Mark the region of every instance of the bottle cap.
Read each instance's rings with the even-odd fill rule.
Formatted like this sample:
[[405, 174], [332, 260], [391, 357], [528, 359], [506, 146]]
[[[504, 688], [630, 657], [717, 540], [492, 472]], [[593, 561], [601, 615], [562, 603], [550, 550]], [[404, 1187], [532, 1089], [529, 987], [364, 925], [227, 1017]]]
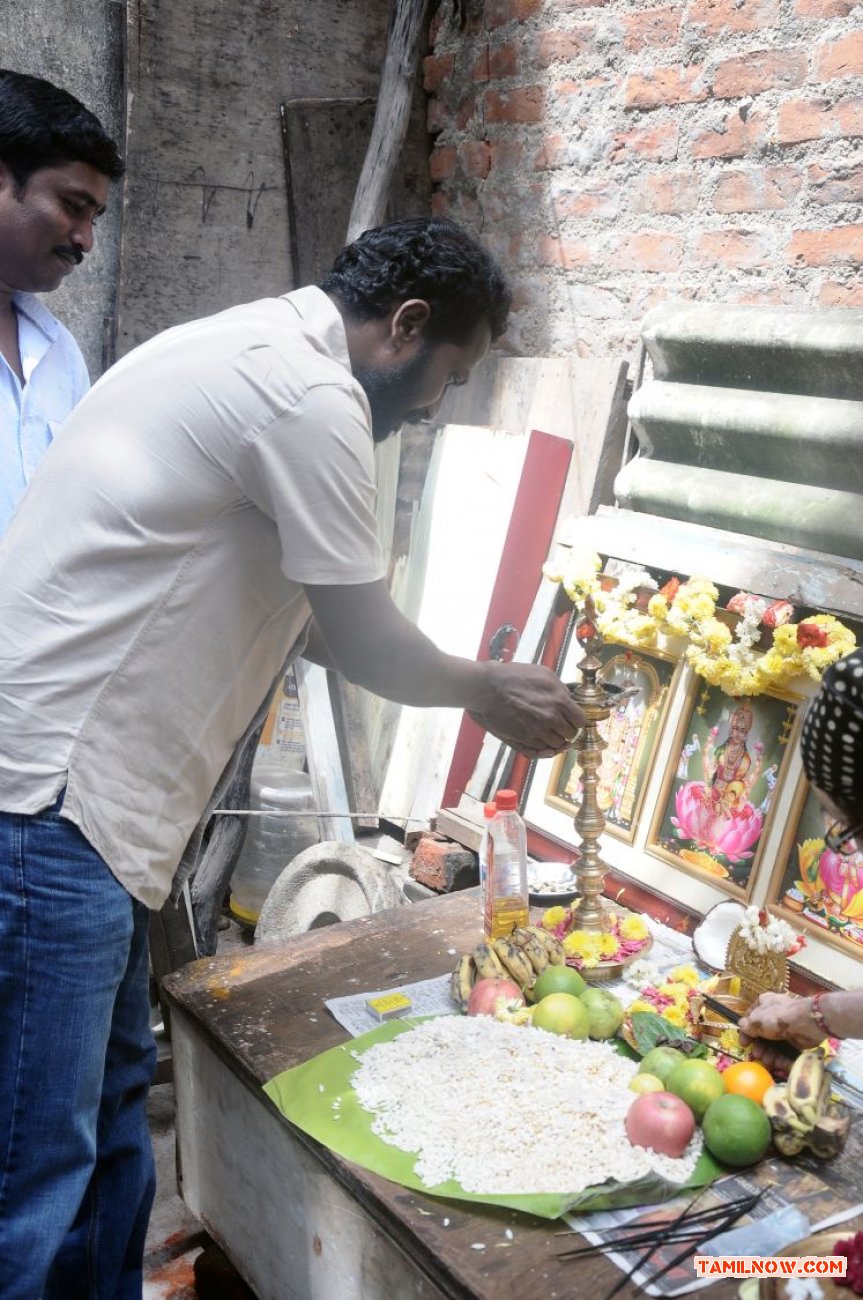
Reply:
[[489, 820], [496, 814], [497, 806], [493, 800], [484, 804], [483, 813], [485, 819]]
[[498, 789], [496, 796], [496, 806], [499, 811], [515, 810], [517, 806], [517, 795], [515, 791], [510, 789]]

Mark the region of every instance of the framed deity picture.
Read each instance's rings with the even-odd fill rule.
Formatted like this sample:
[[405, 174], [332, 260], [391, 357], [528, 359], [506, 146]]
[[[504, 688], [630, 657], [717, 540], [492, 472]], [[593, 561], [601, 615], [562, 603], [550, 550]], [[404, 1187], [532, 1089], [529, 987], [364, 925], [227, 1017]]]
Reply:
[[790, 810], [788, 823], [781, 842], [769, 896], [772, 905], [794, 924], [805, 922], [822, 937], [854, 956], [863, 959], [863, 851], [852, 844], [848, 853], [837, 853], [827, 849], [823, 836], [834, 818], [822, 810], [806, 778], [802, 776]]
[[[624, 690], [607, 719], [598, 724], [605, 746], [598, 775], [598, 800], [609, 833], [631, 844], [634, 840], [648, 780], [678, 664], [673, 657], [656, 650], [642, 651], [606, 642], [596, 653], [602, 664], [601, 680]], [[529, 827], [551, 837], [553, 842], [566, 845], [576, 840], [572, 821], [581, 804], [581, 772], [571, 749], [553, 759], [540, 760], [531, 765], [522, 812]], [[561, 676], [567, 681], [578, 680], [577, 664], [584, 651], [573, 639], [564, 661]]]
[[770, 824], [771, 809], [793, 747], [801, 701], [770, 694], [734, 699], [698, 678], [695, 690], [678, 727], [646, 846], [648, 852], [737, 896], [749, 897]]

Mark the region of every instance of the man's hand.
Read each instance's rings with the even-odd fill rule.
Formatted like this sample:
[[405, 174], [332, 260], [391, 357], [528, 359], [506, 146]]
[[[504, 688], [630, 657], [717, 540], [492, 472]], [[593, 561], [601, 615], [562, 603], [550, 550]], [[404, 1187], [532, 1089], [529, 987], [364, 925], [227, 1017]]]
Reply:
[[471, 710], [471, 715], [479, 725], [509, 745], [532, 758], [552, 756], [570, 747], [577, 732], [585, 723], [585, 716], [555, 674], [543, 667], [516, 663], [495, 663], [489, 662], [487, 688], [491, 690], [492, 698], [482, 711]]
[[458, 707], [468, 710], [480, 725], [511, 746], [532, 757], [555, 755], [568, 747], [585, 719], [556, 675], [544, 667], [514, 663], [478, 662], [443, 653], [396, 609], [383, 581], [355, 586], [306, 586], [306, 591], [316, 620], [311, 643], [320, 637], [334, 666], [352, 681], [388, 699], [416, 706]]
[[738, 1025], [741, 1044], [750, 1047], [752, 1056], [759, 1061], [777, 1078], [787, 1077], [791, 1062], [786, 1055], [773, 1048], [770, 1040], [783, 1040], [802, 1050], [818, 1047], [824, 1036], [811, 1014], [809, 999], [784, 994], [762, 993]]

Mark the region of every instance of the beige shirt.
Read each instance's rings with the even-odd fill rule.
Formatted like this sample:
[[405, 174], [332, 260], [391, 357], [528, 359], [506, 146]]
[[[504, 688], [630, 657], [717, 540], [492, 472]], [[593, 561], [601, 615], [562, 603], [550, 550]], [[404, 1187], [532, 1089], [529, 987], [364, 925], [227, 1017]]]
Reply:
[[164, 900], [183, 849], [235, 745], [311, 614], [302, 584], [366, 584], [383, 573], [374, 517], [374, 454], [366, 396], [351, 374], [342, 318], [324, 293], [308, 287], [280, 298], [262, 300], [162, 333], [114, 366], [79, 404], [38, 470], [0, 548], [0, 810], [34, 813], [50, 805], [66, 786], [62, 814], [76, 823], [131, 894], [153, 908]]

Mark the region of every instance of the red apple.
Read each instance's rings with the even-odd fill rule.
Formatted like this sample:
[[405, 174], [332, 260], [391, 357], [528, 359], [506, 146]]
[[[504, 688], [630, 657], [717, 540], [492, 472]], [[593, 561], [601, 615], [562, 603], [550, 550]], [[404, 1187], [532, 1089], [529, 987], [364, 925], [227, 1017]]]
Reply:
[[627, 1112], [625, 1123], [626, 1131], [632, 1145], [648, 1148], [658, 1153], [674, 1157], [682, 1156], [695, 1130], [695, 1119], [691, 1110], [681, 1099], [667, 1091], [656, 1091], [638, 1095]]
[[468, 1016], [485, 1015], [494, 1016], [499, 999], [503, 999], [506, 1003], [524, 1006], [526, 1001], [522, 991], [514, 981], [503, 978], [485, 978], [479, 980], [473, 987], [469, 998], [467, 1012]]

